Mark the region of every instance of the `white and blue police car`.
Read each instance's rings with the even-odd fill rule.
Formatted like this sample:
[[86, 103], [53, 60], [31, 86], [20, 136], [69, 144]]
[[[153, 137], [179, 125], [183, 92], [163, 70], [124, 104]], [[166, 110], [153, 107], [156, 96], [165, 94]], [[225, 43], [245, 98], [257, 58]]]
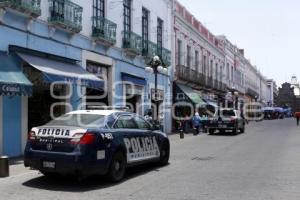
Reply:
[[111, 109], [94, 109], [92, 110], [82, 110], [70, 112], [49, 122], [43, 126], [32, 128], [28, 135], [28, 139], [24, 154], [24, 165], [38, 170], [45, 175], [62, 174], [62, 175], [73, 174], [80, 176], [88, 176], [97, 174], [106, 175], [113, 181], [120, 181], [124, 176], [127, 167], [152, 162], [157, 162], [162, 165], [168, 164], [170, 151], [170, 144], [167, 135], [156, 128], [142, 117], [133, 113], [121, 110]]

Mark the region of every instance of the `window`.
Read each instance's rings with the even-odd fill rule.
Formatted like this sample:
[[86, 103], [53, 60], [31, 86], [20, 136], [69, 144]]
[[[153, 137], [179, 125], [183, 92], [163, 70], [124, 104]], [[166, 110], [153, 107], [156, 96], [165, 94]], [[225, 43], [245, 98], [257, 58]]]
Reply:
[[196, 71], [199, 71], [199, 53], [196, 49], [195, 54], [195, 65]]
[[229, 63], [227, 63], [226, 70], [226, 75], [228, 81], [229, 79], [229, 74], [230, 76], [229, 67]]
[[136, 118], [135, 116], [135, 121], [139, 129], [148, 130], [150, 130], [151, 127], [150, 127], [149, 123], [148, 123], [143, 119], [142, 118], [137, 116]]
[[231, 117], [236, 116], [234, 110], [222, 110], [221, 114], [222, 114], [223, 117]]
[[105, 0], [93, 0], [93, 16], [96, 17], [100, 17], [104, 18], [105, 16]]
[[148, 53], [148, 48], [149, 32], [149, 11], [147, 9], [143, 8], [142, 9], [142, 38], [143, 44], [142, 42], [143, 48], [143, 54]]
[[65, 5], [64, 1], [52, 1], [52, 5], [51, 16], [52, 18], [57, 20], [61, 20], [65, 18], [64, 14], [65, 12]]
[[124, 0], [123, 4], [124, 8], [124, 13], [123, 11], [124, 19], [124, 32], [128, 32], [127, 33], [131, 32], [131, 0]]
[[162, 55], [163, 41], [163, 20], [159, 18], [157, 20], [157, 44], [158, 54], [161, 55]]
[[187, 46], [187, 67], [191, 67], [191, 47], [189, 46]]
[[100, 127], [104, 127], [104, 124], [105, 116], [101, 115], [91, 114], [65, 114], [47, 123], [48, 126], [64, 126], [83, 127], [91, 128]]
[[181, 55], [182, 47], [182, 41], [178, 39], [177, 42], [177, 55], [178, 53], [177, 58], [177, 65], [181, 65], [182, 61], [181, 60], [182, 53]]
[[215, 79], [218, 80], [218, 64], [216, 62], [215, 69]]
[[206, 62], [206, 57], [204, 54], [203, 59], [203, 74], [206, 75], [206, 64], [207, 60]]
[[127, 115], [122, 115], [124, 116], [120, 116], [114, 126], [114, 128], [119, 128], [132, 129], [136, 129], [138, 128], [133, 118], [133, 116]]
[[212, 77], [213, 75], [213, 61], [211, 59], [210, 64], [210, 72], [209, 76]]

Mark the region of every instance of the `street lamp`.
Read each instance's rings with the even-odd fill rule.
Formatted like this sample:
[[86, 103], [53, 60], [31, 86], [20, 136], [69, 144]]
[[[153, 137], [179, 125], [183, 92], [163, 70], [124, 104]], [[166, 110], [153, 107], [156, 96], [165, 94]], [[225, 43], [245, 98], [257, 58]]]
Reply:
[[167, 74], [168, 70], [166, 66], [160, 58], [159, 56], [154, 56], [147, 65], [149, 65], [145, 68], [146, 72], [153, 73], [154, 73], [155, 77], [155, 93], [154, 97], [155, 105], [157, 109], [156, 115], [154, 119], [156, 123], [156, 125], [159, 125], [159, 101], [158, 96], [157, 79], [158, 73], [162, 73]]

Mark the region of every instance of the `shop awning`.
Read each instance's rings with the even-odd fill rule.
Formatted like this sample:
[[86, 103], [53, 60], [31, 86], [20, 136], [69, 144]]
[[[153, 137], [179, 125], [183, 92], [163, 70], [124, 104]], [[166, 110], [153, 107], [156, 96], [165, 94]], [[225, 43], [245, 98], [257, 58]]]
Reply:
[[129, 82], [133, 84], [138, 85], [146, 86], [147, 83], [145, 79], [140, 77], [139, 77], [129, 74], [123, 72], [121, 75], [122, 77], [122, 81], [124, 81]]
[[90, 73], [85, 70], [79, 65], [66, 62], [49, 59], [21, 53], [17, 53], [23, 60], [36, 69], [43, 73], [43, 77], [44, 81], [50, 83], [58, 81], [67, 82], [71, 82], [71, 83], [80, 85], [95, 89], [103, 89], [104, 85], [104, 81], [96, 76]]
[[217, 103], [213, 101], [209, 100], [204, 99], [206, 100], [205, 101], [207, 104], [208, 105], [212, 106], [216, 108], [218, 107]]
[[20, 95], [27, 96], [31, 96], [32, 94], [32, 84], [22, 72], [20, 67], [15, 63], [12, 57], [4, 53], [0, 53], [0, 95], [13, 96], [22, 96]]
[[195, 90], [188, 86], [183, 85], [181, 84], [177, 84], [177, 85], [182, 92], [186, 94], [186, 95], [192, 102], [193, 103], [197, 105], [206, 105], [206, 104], [201, 97], [198, 91]]

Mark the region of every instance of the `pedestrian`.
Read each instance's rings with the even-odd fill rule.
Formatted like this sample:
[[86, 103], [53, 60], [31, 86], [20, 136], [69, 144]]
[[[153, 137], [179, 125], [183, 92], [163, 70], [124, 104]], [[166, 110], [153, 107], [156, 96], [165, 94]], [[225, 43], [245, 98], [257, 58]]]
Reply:
[[144, 117], [146, 120], [147, 121], [152, 124], [153, 124], [152, 110], [151, 112], [150, 108], [147, 113]]
[[193, 129], [194, 127], [195, 131], [194, 135], [198, 135], [200, 133], [201, 123], [201, 118], [198, 112], [195, 112], [195, 114], [192, 119]]
[[295, 112], [295, 117], [297, 122], [297, 126], [299, 126], [300, 114], [300, 112]]

